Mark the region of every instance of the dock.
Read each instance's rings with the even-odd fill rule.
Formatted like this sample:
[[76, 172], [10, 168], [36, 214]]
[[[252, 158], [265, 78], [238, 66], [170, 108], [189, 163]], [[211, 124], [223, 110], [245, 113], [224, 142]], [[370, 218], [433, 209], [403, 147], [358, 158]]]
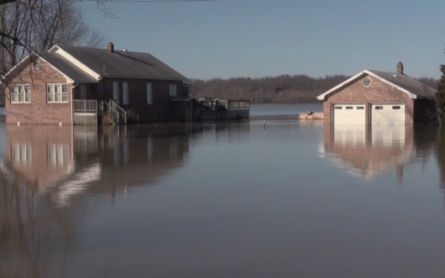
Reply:
[[193, 119], [196, 120], [210, 121], [231, 120], [242, 120], [249, 119], [250, 101], [246, 100], [221, 100], [217, 99], [213, 100], [209, 100], [199, 99], [195, 104], [193, 110]]

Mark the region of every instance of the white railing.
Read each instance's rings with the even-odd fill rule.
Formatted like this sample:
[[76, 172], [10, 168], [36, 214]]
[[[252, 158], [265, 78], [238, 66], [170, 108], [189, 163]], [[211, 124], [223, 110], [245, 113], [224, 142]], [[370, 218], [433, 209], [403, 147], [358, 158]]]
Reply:
[[120, 124], [122, 119], [123, 124], [127, 124], [127, 112], [118, 105], [117, 105], [115, 101], [111, 100], [107, 101], [109, 102], [103, 101], [101, 101], [100, 109], [104, 115], [105, 114], [106, 114], [111, 117], [111, 120], [116, 124]]
[[73, 109], [74, 113], [92, 113], [97, 114], [97, 100], [73, 100]]

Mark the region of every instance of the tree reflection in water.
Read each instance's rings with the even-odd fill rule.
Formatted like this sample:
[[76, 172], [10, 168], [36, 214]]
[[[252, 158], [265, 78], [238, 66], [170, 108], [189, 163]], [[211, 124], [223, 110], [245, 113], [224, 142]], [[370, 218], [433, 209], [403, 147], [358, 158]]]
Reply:
[[[49, 199], [39, 195], [12, 177], [1, 174], [0, 187], [1, 196], [0, 203], [0, 277], [47, 277], [50, 271], [54, 275], [62, 276], [63, 270], [63, 261], [72, 245], [72, 237], [73, 227], [72, 218], [69, 211], [54, 207]], [[58, 262], [58, 268], [54, 268], [54, 262]]]
[[441, 187], [445, 189], [445, 127], [441, 126], [438, 130], [437, 134], [436, 145], [436, 156], [441, 177]]
[[130, 186], [147, 186], [158, 178], [181, 165], [188, 151], [188, 140], [193, 133], [202, 131], [202, 126], [183, 124], [120, 127], [104, 127], [100, 130], [96, 127], [81, 126], [71, 127], [39, 126], [6, 126], [6, 161], [0, 164], [0, 277], [63, 277], [68, 253], [75, 248], [79, 229], [90, 207], [84, 197], [86, 193], [111, 195], [113, 205], [116, 192]]

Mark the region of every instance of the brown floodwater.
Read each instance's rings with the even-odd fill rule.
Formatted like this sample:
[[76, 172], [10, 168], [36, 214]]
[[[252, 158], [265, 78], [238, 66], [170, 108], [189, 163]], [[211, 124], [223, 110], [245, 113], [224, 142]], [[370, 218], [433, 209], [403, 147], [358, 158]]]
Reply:
[[444, 277], [445, 233], [445, 132], [434, 125], [404, 126], [334, 126], [313, 122], [276, 119], [226, 123], [179, 123], [97, 128], [93, 127], [13, 126], [0, 125], [0, 250], [0, 277]]

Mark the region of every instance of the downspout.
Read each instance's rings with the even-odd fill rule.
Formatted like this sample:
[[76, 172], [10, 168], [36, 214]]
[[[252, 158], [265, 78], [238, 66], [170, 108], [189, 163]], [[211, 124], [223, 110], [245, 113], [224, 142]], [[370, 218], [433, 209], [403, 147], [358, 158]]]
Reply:
[[77, 83], [73, 83], [73, 85], [71, 88], [71, 100], [72, 98], [71, 105], [71, 147], [71, 158], [74, 159], [74, 124], [73, 120], [74, 108], [74, 96], [73, 92], [75, 88], [79, 85], [78, 81]]
[[71, 125], [74, 125], [73, 115], [74, 113], [74, 89], [80, 84], [77, 82], [75, 82], [71, 88]]

